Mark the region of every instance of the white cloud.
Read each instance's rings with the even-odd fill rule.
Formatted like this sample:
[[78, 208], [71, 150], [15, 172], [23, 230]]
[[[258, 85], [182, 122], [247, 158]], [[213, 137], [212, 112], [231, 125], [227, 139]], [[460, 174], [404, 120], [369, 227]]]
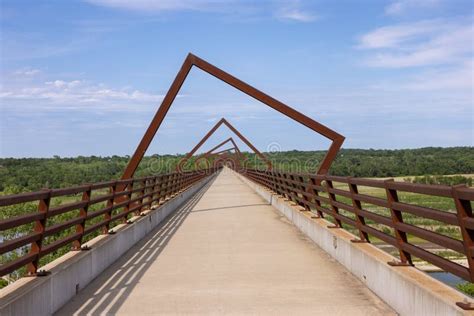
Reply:
[[474, 90], [474, 63], [473, 60], [467, 61], [458, 67], [446, 70], [428, 71], [422, 74], [414, 76], [413, 80], [405, 83], [401, 85], [401, 88], [405, 88], [411, 90], [431, 90], [452, 89], [466, 89], [471, 91], [471, 97], [474, 97], [472, 93]]
[[233, 16], [237, 15], [240, 17], [268, 17], [269, 13], [271, 17], [275, 17], [279, 20], [289, 20], [299, 22], [309, 22], [317, 20], [317, 16], [309, 11], [302, 9], [301, 1], [297, 0], [287, 1], [271, 0], [253, 1], [231, 0], [136, 0], [132, 1], [128, 0], [83, 0], [91, 4], [116, 9], [128, 10], [147, 14], [154, 13], [161, 13], [173, 11], [191, 11], [210, 12], [222, 14], [224, 13]]
[[207, 11], [212, 11], [224, 5], [230, 6], [236, 1], [210, 0], [132, 0], [134, 1], [126, 0], [86, 0], [86, 2], [96, 5], [114, 8], [145, 12], [174, 11], [186, 10]]
[[103, 84], [96, 84], [81, 80], [54, 80], [43, 82], [33, 82], [27, 81], [18, 83], [13, 81], [6, 80], [0, 88], [0, 100], [3, 108], [13, 109], [17, 111], [24, 111], [25, 109], [46, 110], [62, 110], [67, 109], [104, 111], [129, 110], [139, 111], [142, 110], [149, 110], [149, 106], [156, 106], [163, 99], [163, 95], [154, 94], [128, 88], [117, 89], [108, 87]]
[[317, 20], [318, 18], [317, 16], [309, 12], [304, 11], [298, 8], [283, 8], [278, 11], [276, 15], [278, 19], [283, 20], [289, 20], [301, 22], [311, 22]]
[[366, 49], [393, 48], [405, 43], [409, 43], [414, 40], [418, 40], [422, 37], [427, 38], [447, 28], [441, 20], [428, 20], [419, 22], [391, 25], [378, 28], [360, 37], [359, 42], [359, 48]]
[[385, 14], [390, 15], [399, 15], [408, 12], [409, 10], [420, 9], [425, 9], [435, 7], [440, 4], [441, 0], [397, 0], [385, 7]]
[[22, 76], [34, 76], [40, 73], [41, 72], [39, 69], [25, 68], [21, 68], [23, 69], [19, 69], [13, 72], [15, 74], [13, 75]]
[[464, 91], [468, 93], [464, 93], [457, 94], [457, 98], [461, 98], [467, 103], [472, 103], [472, 99], [474, 96], [474, 62], [472, 59], [458, 65], [444, 69], [430, 69], [405, 78], [401, 81], [392, 80], [386, 83], [374, 85], [372, 88], [379, 90], [394, 91], [429, 91], [438, 92], [458, 90]]
[[374, 51], [365, 61], [366, 65], [377, 67], [396, 68], [464, 63], [467, 59], [471, 58], [474, 51], [473, 45], [474, 31], [471, 18], [467, 19], [460, 19], [455, 22], [438, 19], [382, 27], [377, 29], [362, 36], [359, 40], [358, 48]]

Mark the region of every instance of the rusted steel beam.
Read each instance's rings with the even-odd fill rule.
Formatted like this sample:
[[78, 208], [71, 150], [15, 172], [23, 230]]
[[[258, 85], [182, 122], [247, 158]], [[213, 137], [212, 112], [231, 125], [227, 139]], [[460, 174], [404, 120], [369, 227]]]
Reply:
[[218, 154], [216, 159], [214, 160], [213, 165], [212, 167], [215, 168], [219, 167], [223, 165], [228, 161], [229, 161], [233, 164], [233, 168], [231, 169], [237, 170], [241, 170], [241, 167], [240, 160], [236, 158], [236, 155], [232, 155], [227, 153], [222, 153], [224, 154]]
[[217, 149], [230, 142], [232, 143], [233, 147], [229, 148], [216, 153], [219, 153], [231, 150], [235, 150], [237, 154], [242, 158], [240, 159], [245, 159], [245, 156], [243, 156], [239, 147], [235, 142], [232, 137], [231, 137], [226, 140], [222, 142], [206, 152], [203, 156], [206, 156], [212, 153]]
[[[232, 141], [232, 137], [230, 137], [228, 138], [217, 145], [215, 146], [211, 149], [206, 152], [207, 155], [207, 153], [211, 153], [215, 150]], [[234, 146], [235, 148], [235, 145]]]
[[228, 148], [223, 150], [217, 151], [219, 152], [209, 153], [212, 154], [217, 154], [215, 155], [223, 153], [228, 152], [230, 153], [233, 149], [234, 150], [237, 152], [236, 148], [234, 147], [230, 148]]
[[195, 66], [213, 76], [225, 82], [231, 86], [252, 97], [292, 119], [333, 141], [317, 171], [318, 174], [326, 174], [330, 167], [344, 141], [344, 136], [338, 133], [281, 102], [224, 71], [194, 55], [189, 53], [182, 66], [165, 96], [160, 106], [131, 158], [122, 176], [122, 179], [132, 178], [136, 170], [145, 153], [171, 106], [187, 76], [192, 67]]
[[[247, 146], [253, 150], [255, 154], [267, 164], [267, 169], [270, 170], [272, 169], [272, 165], [270, 160], [264, 155], [246, 138], [233, 126], [224, 118], [220, 119], [215, 125], [182, 160], [178, 163], [177, 168], [178, 171], [182, 169], [183, 166], [196, 152], [214, 133], [222, 124], [226, 125], [229, 129], [243, 141]], [[237, 144], [231, 138], [227, 140], [214, 147], [212, 150], [221, 146], [229, 141], [231, 141], [234, 145], [234, 146], [238, 148]], [[239, 154], [241, 154], [240, 151], [239, 149]]]
[[[229, 138], [223, 141], [196, 159], [194, 164], [196, 168], [197, 167], [202, 159], [207, 159], [207, 165], [208, 169], [210, 167], [210, 163], [209, 158], [210, 158], [216, 155], [213, 154], [218, 154], [230, 151], [230, 150], [234, 149], [241, 160], [244, 161], [246, 158], [241, 152], [238, 146], [235, 142], [232, 137], [229, 137]], [[213, 152], [221, 147], [230, 142], [234, 145], [234, 147], [214, 153]], [[177, 168], [181, 168], [182, 166], [179, 162]]]
[[[211, 151], [220, 148], [216, 146], [212, 149], [204, 154], [200, 156], [195, 160], [194, 164], [196, 168], [198, 167], [200, 162], [205, 158], [207, 163], [206, 168], [210, 168], [211, 166], [210, 159], [213, 158], [217, 157], [223, 154], [231, 154], [230, 150], [235, 150], [235, 154], [232, 154], [236, 156], [237, 156], [240, 161], [244, 161], [245, 161], [245, 157], [240, 151], [238, 147], [239, 146], [230, 148], [217, 152], [212, 153]], [[225, 142], [224, 142], [219, 145], [222, 146], [227, 143]], [[241, 166], [240, 162], [238, 164], [239, 168]]]

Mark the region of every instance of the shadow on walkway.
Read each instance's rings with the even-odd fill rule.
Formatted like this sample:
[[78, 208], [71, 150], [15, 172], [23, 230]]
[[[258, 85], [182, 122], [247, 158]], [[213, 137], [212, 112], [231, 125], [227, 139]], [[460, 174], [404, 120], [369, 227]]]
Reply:
[[261, 206], [265, 205], [267, 206], [272, 204], [266, 203], [257, 203], [259, 204], [254, 204], [238, 205], [234, 206], [220, 207], [203, 209], [199, 209], [191, 211], [191, 213], [200, 212], [213, 211], [218, 210], [233, 209], [238, 208], [242, 208], [256, 206]]
[[[102, 274], [86, 287], [87, 293], [83, 290], [54, 315], [73, 315], [96, 314], [115, 314], [140, 280], [143, 275], [153, 263], [164, 249], [168, 243], [194, 207], [216, 179], [216, 174], [211, 180], [177, 210], [171, 214], [151, 232], [139, 242], [129, 250], [117, 261], [103, 272]], [[89, 293], [94, 293], [91, 297]]]

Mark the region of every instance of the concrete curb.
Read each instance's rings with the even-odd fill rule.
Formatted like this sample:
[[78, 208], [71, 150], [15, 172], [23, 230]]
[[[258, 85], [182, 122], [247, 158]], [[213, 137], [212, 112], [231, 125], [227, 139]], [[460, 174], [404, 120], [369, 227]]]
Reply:
[[132, 218], [133, 224], [125, 224], [114, 227], [115, 235], [100, 235], [86, 243], [92, 248], [88, 251], [70, 252], [43, 267], [43, 269], [51, 272], [49, 276], [28, 278], [22, 278], [5, 288], [0, 290], [0, 315], [50, 315], [58, 310], [104, 270], [112, 264], [134, 245], [149, 233], [168, 216], [176, 210], [215, 177], [215, 174], [200, 181], [185, 191], [177, 195], [161, 206], [145, 212], [147, 216], [137, 216]]
[[370, 244], [364, 243], [351, 243], [350, 240], [357, 237], [342, 229], [328, 229], [327, 226], [333, 224], [323, 219], [313, 218], [311, 213], [303, 210], [303, 208], [292, 205], [285, 199], [240, 174], [236, 173], [239, 178], [292, 222], [298, 229], [350, 271], [354, 275], [359, 279], [372, 291], [401, 315], [472, 315], [472, 312], [466, 311], [458, 307], [455, 303], [461, 301], [472, 301], [472, 299], [460, 292], [433, 278], [414, 267], [392, 267], [386, 263], [397, 259]]

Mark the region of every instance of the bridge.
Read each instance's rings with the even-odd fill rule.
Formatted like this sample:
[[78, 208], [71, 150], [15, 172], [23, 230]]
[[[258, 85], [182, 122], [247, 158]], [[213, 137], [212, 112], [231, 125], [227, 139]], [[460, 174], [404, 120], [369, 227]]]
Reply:
[[[472, 210], [474, 190], [465, 186], [426, 185], [386, 180], [336, 176], [330, 175], [330, 166], [344, 140], [343, 136], [193, 55], [189, 55], [120, 179], [71, 187], [0, 196], [0, 210], [18, 209], [18, 214], [1, 218], [0, 275], [15, 282], [0, 290], [0, 315], [141, 314], [344, 314], [461, 315], [470, 313], [474, 307], [470, 297], [435, 279], [420, 269], [424, 265], [470, 282], [474, 282], [474, 220]], [[225, 118], [221, 119], [176, 166], [176, 170], [146, 177], [133, 177], [137, 168], [188, 73], [194, 65], [333, 141], [316, 173], [294, 173], [275, 169], [271, 161]], [[220, 126], [225, 126], [255, 153], [260, 163], [249, 162], [232, 136], [202, 154], [196, 154]], [[422, 206], [409, 196], [432, 196], [452, 204], [452, 208], [447, 209]], [[449, 235], [433, 227], [449, 228], [457, 233]]]
[[[321, 313], [368, 314], [391, 314], [393, 310], [358, 280], [305, 237], [268, 203], [227, 168], [212, 179], [187, 203], [177, 210], [168, 221], [151, 232], [150, 236], [135, 246], [61, 309], [58, 315], [89, 313], [154, 314], [227, 313], [242, 314], [257, 313], [308, 314]], [[340, 296], [345, 298], [342, 302], [337, 302]]]

